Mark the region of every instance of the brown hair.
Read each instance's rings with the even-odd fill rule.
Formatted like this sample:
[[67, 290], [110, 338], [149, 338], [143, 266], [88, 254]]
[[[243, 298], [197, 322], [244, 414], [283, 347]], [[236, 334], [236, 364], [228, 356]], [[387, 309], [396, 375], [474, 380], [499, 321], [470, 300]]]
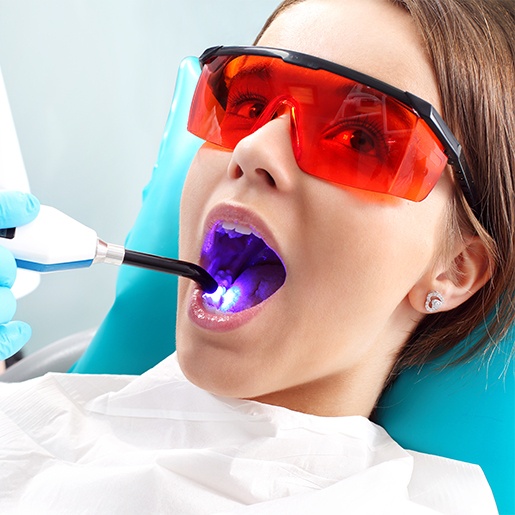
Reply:
[[[439, 86], [443, 117], [462, 145], [468, 163], [480, 194], [482, 209], [488, 224], [487, 228], [480, 226], [458, 190], [450, 208], [447, 236], [458, 237], [465, 233], [479, 235], [492, 257], [492, 275], [487, 284], [465, 303], [450, 311], [426, 316], [417, 327], [400, 353], [394, 372], [409, 366], [421, 364], [452, 349], [457, 349], [456, 358], [463, 360], [496, 347], [506, 334], [515, 317], [515, 152], [512, 146], [515, 142], [515, 0], [388, 0], [409, 12], [422, 37]], [[284, 0], [267, 21], [257, 39], [263, 34], [276, 17], [293, 5], [307, 0]]]

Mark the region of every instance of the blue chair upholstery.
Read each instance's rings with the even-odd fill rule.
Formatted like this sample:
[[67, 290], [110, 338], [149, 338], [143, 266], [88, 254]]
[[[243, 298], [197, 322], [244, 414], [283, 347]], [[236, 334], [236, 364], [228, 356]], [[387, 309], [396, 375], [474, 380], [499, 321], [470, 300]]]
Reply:
[[[141, 374], [175, 351], [175, 328], [177, 277], [143, 269], [122, 266], [118, 274], [115, 301], [85, 353], [70, 371], [78, 373], [102, 373]], [[186, 125], [191, 100], [200, 70], [197, 58], [186, 58], [180, 66], [174, 95], [155, 166], [149, 183], [143, 191], [143, 203], [135, 223], [125, 242], [125, 247], [132, 250], [176, 258], [178, 254], [179, 205], [185, 177], [192, 159], [201, 144], [201, 140], [187, 132]]]
[[[475, 362], [438, 370], [443, 361], [404, 372], [383, 397], [377, 411], [376, 420], [405, 448], [431, 453], [480, 464], [492, 486], [501, 514], [515, 514], [515, 368], [512, 362], [507, 366], [507, 356], [511, 351], [513, 338], [510, 334], [499, 351], [488, 363]], [[156, 364], [175, 350], [176, 280], [173, 276], [123, 266], [119, 272], [115, 302], [85, 353], [71, 370], [78, 373], [108, 373], [139, 374]], [[186, 131], [188, 110], [199, 72], [198, 60], [189, 57], [181, 64], [170, 112], [151, 179], [143, 194], [143, 204], [137, 220], [126, 241], [126, 248], [173, 257], [178, 255], [178, 215], [181, 191], [189, 165], [201, 142]]]
[[376, 413], [376, 422], [383, 426], [395, 440], [405, 448], [430, 453], [477, 464], [481, 466], [493, 490], [500, 514], [515, 515], [515, 363], [509, 359], [515, 336], [512, 330], [494, 356], [484, 363], [479, 357], [470, 363], [444, 367], [450, 357], [445, 356], [423, 367], [406, 370], [383, 395]]

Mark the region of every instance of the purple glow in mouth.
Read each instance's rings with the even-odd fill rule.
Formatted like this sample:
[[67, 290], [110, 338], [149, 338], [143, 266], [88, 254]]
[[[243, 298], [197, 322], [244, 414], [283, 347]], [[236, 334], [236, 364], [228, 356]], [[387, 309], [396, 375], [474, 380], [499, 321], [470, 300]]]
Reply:
[[250, 228], [235, 223], [221, 222], [211, 230], [206, 239], [202, 250], [201, 263], [220, 285], [217, 291], [212, 294], [203, 294], [204, 305], [210, 310], [226, 313], [236, 313], [252, 307], [267, 299], [283, 285], [286, 277], [286, 270], [278, 255], [259, 237], [252, 232]]

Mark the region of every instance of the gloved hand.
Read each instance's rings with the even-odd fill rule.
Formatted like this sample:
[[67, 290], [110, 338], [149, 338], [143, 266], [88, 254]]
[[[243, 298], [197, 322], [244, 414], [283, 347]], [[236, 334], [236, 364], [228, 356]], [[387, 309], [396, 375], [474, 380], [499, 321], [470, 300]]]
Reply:
[[[31, 335], [31, 328], [27, 323], [16, 321], [11, 321], [16, 309], [16, 301], [11, 291], [16, 275], [16, 264], [13, 255], [0, 245], [0, 360], [6, 359], [17, 352], [29, 339]], [[33, 195], [11, 191], [0, 191], [0, 229], [15, 227], [28, 223], [34, 219], [39, 211], [39, 202]]]

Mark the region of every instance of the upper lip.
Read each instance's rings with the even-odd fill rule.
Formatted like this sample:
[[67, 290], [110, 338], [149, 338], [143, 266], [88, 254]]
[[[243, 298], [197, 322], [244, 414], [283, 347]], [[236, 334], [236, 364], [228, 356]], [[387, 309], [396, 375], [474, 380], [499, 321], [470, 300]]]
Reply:
[[203, 240], [204, 242], [209, 232], [220, 222], [233, 222], [250, 227], [253, 233], [261, 239], [280, 256], [281, 254], [278, 243], [272, 231], [265, 221], [255, 212], [246, 207], [234, 204], [223, 203], [216, 206], [208, 213], [204, 227]]

